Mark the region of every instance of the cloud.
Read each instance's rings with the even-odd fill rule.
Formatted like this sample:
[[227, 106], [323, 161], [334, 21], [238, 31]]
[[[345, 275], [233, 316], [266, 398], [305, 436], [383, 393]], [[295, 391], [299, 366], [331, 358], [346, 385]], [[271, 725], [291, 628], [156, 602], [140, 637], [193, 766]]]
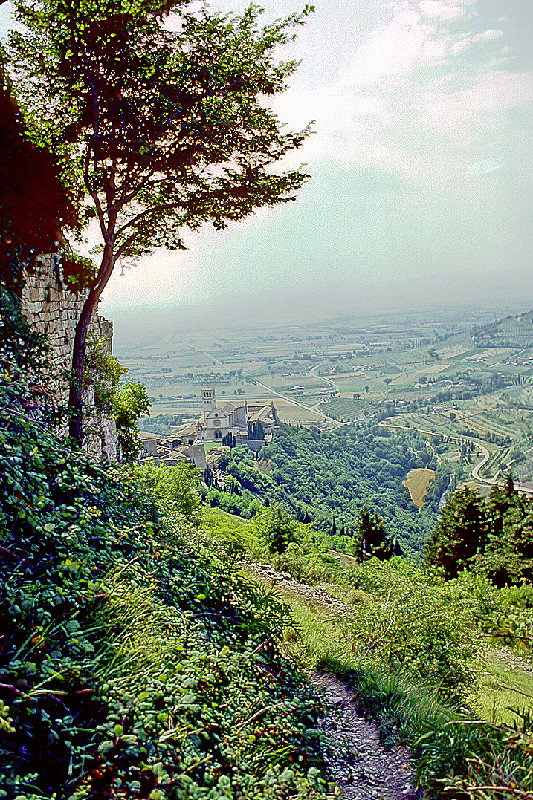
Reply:
[[[282, 118], [293, 119], [296, 113], [302, 124], [314, 117], [317, 133], [292, 160], [332, 160], [341, 163], [380, 165], [417, 182], [427, 182], [423, 171], [431, 163], [435, 165], [434, 174], [444, 171], [447, 176], [465, 174], [472, 164], [482, 160], [487, 150], [477, 148], [483, 130], [507, 124], [503, 118], [507, 111], [528, 102], [533, 91], [533, 82], [529, 73], [515, 74], [503, 71], [502, 64], [487, 63], [486, 52], [480, 53], [477, 65], [453, 57], [476, 44], [500, 40], [504, 32], [487, 26], [485, 30], [460, 32], [446, 22], [460, 17], [453, 9], [465, 10], [472, 3], [425, 0], [417, 4], [403, 0], [386, 5], [390, 17], [386, 23], [369, 30], [364, 41], [357, 43], [332, 81], [311, 92], [289, 92], [275, 107]], [[446, 73], [439, 76], [434, 69], [445, 66]], [[428, 20], [428, 9], [434, 18]]]
[[504, 34], [504, 30], [497, 30], [489, 29], [474, 35], [470, 33], [461, 35], [458, 41], [450, 47], [450, 51], [453, 55], [457, 55], [474, 45], [483, 42], [494, 41], [502, 37]]
[[474, 163], [465, 168], [465, 173], [472, 175], [486, 175], [498, 171], [502, 168], [500, 164], [493, 159], [485, 159]]
[[503, 36], [504, 32], [503, 30], [493, 30], [489, 29], [478, 34], [472, 37], [472, 42], [477, 43], [477, 42], [494, 40]]
[[408, 74], [420, 60], [424, 46], [434, 31], [434, 26], [423, 22], [418, 11], [403, 5], [398, 9], [389, 23], [377, 29], [356, 51], [346, 69], [341, 81], [354, 87], [366, 87], [374, 85], [386, 78]]
[[526, 107], [533, 102], [533, 72], [513, 73], [494, 71], [480, 74], [467, 89], [453, 92], [426, 92], [422, 97], [421, 103], [423, 120], [428, 126], [445, 131], [464, 130], [473, 123], [494, 122], [493, 114], [522, 107]]
[[425, 16], [432, 18], [437, 18], [447, 20], [452, 20], [464, 17], [466, 13], [464, 8], [459, 4], [453, 1], [449, 2], [445, 0], [422, 0], [419, 4], [420, 9]]

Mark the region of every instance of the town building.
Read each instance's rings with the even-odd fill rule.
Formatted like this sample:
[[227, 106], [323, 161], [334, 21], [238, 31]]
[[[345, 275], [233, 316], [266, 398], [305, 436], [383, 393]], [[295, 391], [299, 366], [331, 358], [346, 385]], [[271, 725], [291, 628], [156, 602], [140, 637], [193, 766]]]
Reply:
[[214, 387], [202, 388], [202, 414], [198, 420], [178, 428], [177, 433], [183, 445], [191, 445], [196, 442], [212, 442], [224, 440], [229, 435], [235, 439], [235, 443], [248, 443], [253, 449], [257, 449], [265, 443], [265, 436], [269, 436], [279, 421], [273, 402], [269, 404], [248, 404], [247, 400], [241, 401], [229, 402], [225, 399], [222, 404], [218, 404]]

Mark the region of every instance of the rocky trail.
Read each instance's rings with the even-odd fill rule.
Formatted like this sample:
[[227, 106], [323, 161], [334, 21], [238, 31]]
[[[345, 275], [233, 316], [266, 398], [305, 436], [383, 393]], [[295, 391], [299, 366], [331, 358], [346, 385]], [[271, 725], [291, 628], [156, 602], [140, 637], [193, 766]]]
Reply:
[[[342, 681], [332, 674], [312, 672], [308, 678], [321, 698], [325, 712], [320, 724], [325, 737], [324, 757], [336, 784], [341, 788], [343, 800], [422, 800], [423, 795], [414, 785], [409, 749], [398, 746], [386, 748], [379, 742], [378, 725], [367, 720], [358, 713], [352, 694]], [[354, 612], [351, 606], [329, 595], [324, 590], [297, 582], [289, 573], [277, 572], [270, 564], [246, 564], [248, 570], [264, 581], [273, 583], [283, 590], [320, 604], [335, 614], [345, 616]]]
[[313, 673], [309, 676], [324, 704], [325, 715], [320, 724], [325, 735], [326, 745], [324, 756], [336, 783], [341, 787], [343, 800], [418, 800], [423, 796], [414, 786], [408, 749], [397, 746], [387, 749], [380, 744], [377, 727], [374, 723], [368, 721], [357, 712], [351, 693], [343, 683], [333, 675]]

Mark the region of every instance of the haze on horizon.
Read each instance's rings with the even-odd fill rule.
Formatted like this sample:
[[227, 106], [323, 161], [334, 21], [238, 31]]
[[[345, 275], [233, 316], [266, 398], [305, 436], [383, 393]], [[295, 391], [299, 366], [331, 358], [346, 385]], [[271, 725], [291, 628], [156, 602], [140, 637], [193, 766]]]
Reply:
[[[525, 311], [533, 305], [530, 255], [533, 250], [533, 125], [533, 4], [521, 0], [353, 0], [348, 7], [340, 0], [321, 0], [284, 56], [302, 60], [287, 92], [272, 103], [280, 118], [295, 130], [314, 120], [314, 132], [302, 149], [290, 157], [290, 164], [306, 163], [312, 177], [295, 203], [259, 213], [218, 233], [206, 226], [199, 234], [186, 234], [188, 252], [158, 252], [136, 264], [119, 267], [105, 293], [101, 311], [112, 318], [117, 310], [143, 305], [175, 313], [225, 306], [246, 307], [249, 315], [272, 313], [275, 296], [289, 313], [323, 300], [324, 310], [385, 305], [408, 307], [411, 303], [435, 304], [482, 301], [508, 308], [521, 301]], [[303, 0], [263, 0], [265, 22], [303, 8]], [[249, 4], [240, 0], [210, 0], [209, 8], [238, 13]], [[7, 6], [2, 6], [0, 18], [5, 23]]]

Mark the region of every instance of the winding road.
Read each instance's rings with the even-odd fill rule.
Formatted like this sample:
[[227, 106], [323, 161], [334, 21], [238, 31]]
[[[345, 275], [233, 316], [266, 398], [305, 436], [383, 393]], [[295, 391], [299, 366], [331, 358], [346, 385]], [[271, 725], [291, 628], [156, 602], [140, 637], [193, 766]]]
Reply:
[[[482, 457], [480, 461], [472, 467], [471, 474], [472, 478], [482, 484], [491, 486], [498, 485], [500, 481], [500, 470], [491, 478], [484, 478], [479, 475], [479, 470], [490, 460], [490, 453], [488, 449], [477, 441], [474, 442]], [[378, 426], [418, 432], [431, 436], [438, 436], [443, 434], [432, 432], [423, 428], [413, 428], [409, 426], [393, 424], [383, 420], [378, 423]], [[519, 483], [515, 483], [516, 490], [528, 496], [533, 496], [533, 489], [521, 486]], [[448, 439], [458, 442], [462, 442], [462, 437], [456, 437], [448, 436]], [[509, 469], [513, 462], [512, 460], [506, 465]]]

